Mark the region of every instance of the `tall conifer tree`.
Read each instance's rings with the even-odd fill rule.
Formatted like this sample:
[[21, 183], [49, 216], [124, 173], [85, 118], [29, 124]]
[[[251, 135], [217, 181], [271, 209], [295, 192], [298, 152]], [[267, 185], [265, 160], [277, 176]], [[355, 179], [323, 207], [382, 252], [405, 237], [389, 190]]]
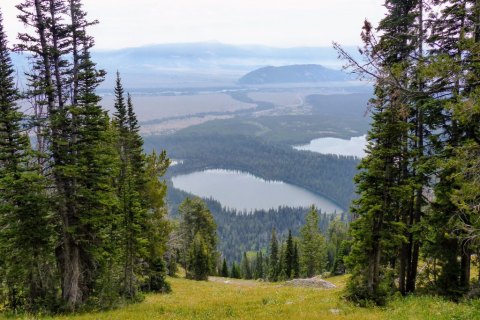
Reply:
[[269, 281], [278, 281], [279, 274], [280, 270], [279, 251], [279, 246], [277, 238], [275, 229], [272, 229], [271, 237], [270, 242], [269, 254], [268, 277]]
[[0, 283], [1, 290], [0, 297], [3, 303], [13, 309], [25, 309], [32, 311], [47, 307], [45, 303], [50, 299], [55, 299], [55, 292], [51, 286], [54, 274], [50, 271], [54, 264], [53, 237], [53, 221], [49, 211], [48, 198], [45, 191], [46, 181], [40, 174], [40, 169], [34, 160], [33, 151], [30, 146], [28, 133], [25, 127], [26, 117], [20, 110], [16, 103], [20, 97], [13, 78], [14, 72], [7, 45], [7, 40], [3, 28], [3, 19], [0, 12], [0, 248], [1, 252], [0, 273], [2, 279]]

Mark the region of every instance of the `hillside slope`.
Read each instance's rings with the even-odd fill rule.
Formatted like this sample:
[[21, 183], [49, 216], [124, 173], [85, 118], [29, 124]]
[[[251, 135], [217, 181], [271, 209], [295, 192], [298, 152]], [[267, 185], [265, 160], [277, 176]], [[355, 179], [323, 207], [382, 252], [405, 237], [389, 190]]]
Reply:
[[327, 68], [320, 65], [310, 64], [304, 65], [291, 65], [276, 67], [270, 66], [257, 69], [245, 75], [238, 80], [239, 84], [249, 85], [268, 84], [293, 83], [314, 83], [336, 81], [344, 81], [349, 80], [349, 76], [341, 71]]
[[[385, 309], [375, 308], [359, 308], [346, 302], [341, 297], [347, 276], [342, 276], [327, 279], [339, 287], [334, 289], [321, 289], [289, 287], [280, 284], [262, 283], [254, 281], [224, 279], [218, 278], [209, 282], [199, 282], [177, 278], [169, 278], [173, 290], [171, 294], [147, 296], [144, 302], [123, 307], [113, 311], [65, 316], [52, 318], [56, 320], [66, 319], [81, 320], [101, 320], [114, 319], [118, 320], [185, 319], [263, 319], [267, 320], [298, 319], [345, 319], [372, 320], [389, 319], [394, 320], [407, 319], [412, 320], [419, 319], [479, 319], [478, 303], [463, 303], [457, 304], [437, 298], [421, 297], [411, 297], [397, 300]], [[0, 315], [0, 319], [12, 319]], [[26, 315], [23, 319], [33, 319]], [[40, 317], [40, 319], [53, 319]]]

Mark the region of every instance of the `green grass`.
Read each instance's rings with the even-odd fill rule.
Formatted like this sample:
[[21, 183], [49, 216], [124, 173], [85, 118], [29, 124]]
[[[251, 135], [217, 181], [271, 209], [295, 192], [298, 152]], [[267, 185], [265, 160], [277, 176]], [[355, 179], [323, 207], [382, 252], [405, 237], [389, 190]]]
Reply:
[[[339, 288], [330, 290], [320, 289], [286, 287], [279, 284], [262, 283], [253, 281], [231, 280], [229, 284], [223, 281], [227, 279], [218, 278], [214, 281], [206, 282], [196, 282], [178, 278], [169, 279], [174, 293], [162, 295], [148, 295], [143, 303], [129, 305], [112, 311], [68, 316], [63, 316], [43, 319], [108, 320], [136, 319], [140, 320], [163, 319], [270, 319], [274, 320], [287, 319], [363, 319], [367, 320], [384, 319], [480, 319], [480, 301], [457, 304], [438, 298], [428, 297], [418, 297], [400, 298], [394, 301], [386, 308], [359, 308], [345, 301], [341, 297], [347, 277], [329, 278]], [[22, 319], [35, 319], [27, 316]], [[1, 319], [8, 319], [5, 315]]]

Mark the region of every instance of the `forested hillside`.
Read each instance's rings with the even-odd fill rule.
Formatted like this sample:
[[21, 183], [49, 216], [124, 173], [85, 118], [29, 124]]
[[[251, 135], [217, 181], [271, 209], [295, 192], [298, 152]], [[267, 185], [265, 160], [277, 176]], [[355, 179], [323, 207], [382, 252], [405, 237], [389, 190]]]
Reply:
[[291, 66], [272, 67], [274, 66], [265, 67], [249, 72], [238, 80], [238, 84], [251, 85], [265, 84], [292, 83], [322, 82], [335, 81], [345, 81], [349, 80], [348, 74], [341, 72], [343, 71], [326, 68], [320, 65], [289, 65]]
[[[243, 252], [259, 251], [268, 249], [272, 229], [275, 229], [280, 239], [284, 240], [288, 234], [290, 229], [296, 237], [299, 233], [300, 227], [305, 224], [305, 218], [309, 210], [308, 208], [302, 208], [280, 207], [275, 209], [265, 210], [255, 210], [251, 212], [240, 212], [235, 210], [224, 208], [219, 202], [212, 199], [203, 199], [212, 213], [214, 217], [218, 227], [217, 231], [219, 240], [218, 247], [219, 252], [230, 262], [241, 262]], [[174, 218], [178, 218], [178, 208], [185, 197], [194, 197], [194, 196], [177, 189], [170, 184], [167, 198], [171, 216]], [[337, 219], [348, 222], [350, 218], [347, 213], [337, 214], [328, 214], [324, 213], [320, 215], [319, 227], [322, 234], [326, 236], [330, 221]]]

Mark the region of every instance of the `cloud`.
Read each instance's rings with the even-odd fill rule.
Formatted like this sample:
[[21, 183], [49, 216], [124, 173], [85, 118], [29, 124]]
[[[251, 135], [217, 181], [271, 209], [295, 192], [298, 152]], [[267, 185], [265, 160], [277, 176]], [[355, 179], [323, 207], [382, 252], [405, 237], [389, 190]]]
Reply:
[[[347, 45], [358, 44], [361, 27], [364, 19], [368, 18], [375, 23], [382, 17], [384, 10], [381, 0], [208, 0], [84, 0], [84, 4], [90, 18], [100, 20], [101, 24], [94, 27], [91, 33], [96, 37], [97, 48], [122, 48], [157, 43], [197, 42], [214, 40], [234, 44], [261, 44], [284, 47], [297, 46], [329, 46], [333, 40]], [[3, 5], [6, 27], [10, 37], [23, 28], [15, 19], [16, 13], [14, 7], [15, 1], [8, 0], [9, 6]]]

